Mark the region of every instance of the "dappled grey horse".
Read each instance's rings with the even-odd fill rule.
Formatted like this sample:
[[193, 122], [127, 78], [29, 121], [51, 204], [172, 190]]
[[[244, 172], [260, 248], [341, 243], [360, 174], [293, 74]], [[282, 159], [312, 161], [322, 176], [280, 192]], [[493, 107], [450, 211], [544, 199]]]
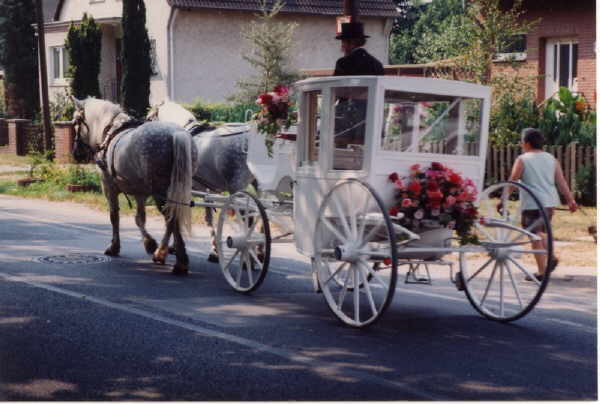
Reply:
[[[132, 128], [130, 117], [122, 111], [118, 105], [102, 100], [91, 98], [82, 101], [73, 98], [76, 109], [74, 116], [76, 134], [73, 154], [77, 161], [90, 154], [95, 154], [101, 160], [103, 191], [108, 201], [113, 234], [111, 243], [104, 253], [108, 255], [118, 255], [120, 251], [119, 222], [119, 204], [118, 197], [120, 193], [134, 197], [137, 205], [136, 223], [142, 234], [145, 249], [156, 260], [163, 262], [167, 253], [169, 236], [173, 233], [176, 261], [172, 272], [176, 274], [187, 274], [189, 263], [183, 236], [191, 233], [191, 206], [192, 174], [198, 168], [198, 155], [197, 150], [188, 133], [177, 125], [160, 122], [147, 122]], [[153, 196], [159, 210], [165, 216], [166, 229], [165, 234], [158, 249], [156, 242], [145, 229], [145, 202], [149, 196]]]
[[[148, 114], [147, 119], [174, 123], [186, 129], [193, 137], [193, 142], [198, 150], [199, 164], [193, 175], [193, 189], [198, 191], [225, 192], [233, 193], [245, 189], [249, 185], [253, 183], [256, 189], [256, 182], [246, 163], [247, 158], [249, 125], [243, 124], [226, 124], [217, 128], [210, 127], [206, 124], [198, 122], [193, 114], [177, 103], [170, 101], [165, 101], [158, 105]], [[206, 208], [206, 222], [212, 229], [213, 214], [212, 209]], [[209, 257], [210, 261], [215, 261], [217, 256], [213, 251]], [[214, 230], [210, 230], [214, 240]]]

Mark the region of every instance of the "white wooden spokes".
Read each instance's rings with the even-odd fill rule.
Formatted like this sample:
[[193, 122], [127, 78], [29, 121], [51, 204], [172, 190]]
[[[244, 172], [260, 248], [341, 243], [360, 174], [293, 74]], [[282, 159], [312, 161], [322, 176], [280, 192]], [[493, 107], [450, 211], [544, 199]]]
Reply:
[[394, 295], [397, 276], [396, 240], [390, 219], [380, 199], [368, 185], [356, 180], [349, 180], [336, 185], [326, 196], [320, 208], [315, 230], [313, 268], [317, 273], [318, 282], [330, 309], [343, 323], [356, 327], [364, 327], [374, 323], [384, 313]]
[[[542, 296], [550, 277], [550, 271], [546, 271], [553, 253], [553, 241], [551, 228], [545, 212], [537, 199], [526, 186], [518, 183], [505, 182], [494, 185], [483, 192], [478, 206], [481, 217], [477, 226], [477, 231], [481, 244], [486, 250], [486, 257], [479, 253], [463, 253], [460, 260], [461, 277], [467, 297], [475, 309], [488, 318], [500, 321], [511, 321], [522, 317], [532, 310]], [[524, 196], [532, 202], [524, 210], [521, 206], [521, 200]]]
[[216, 235], [219, 264], [226, 281], [237, 291], [244, 293], [252, 292], [260, 286], [266, 275], [270, 260], [270, 246], [271, 242], [269, 224], [265, 211], [261, 203], [252, 195], [245, 192], [238, 192], [231, 196], [224, 205], [219, 216]]

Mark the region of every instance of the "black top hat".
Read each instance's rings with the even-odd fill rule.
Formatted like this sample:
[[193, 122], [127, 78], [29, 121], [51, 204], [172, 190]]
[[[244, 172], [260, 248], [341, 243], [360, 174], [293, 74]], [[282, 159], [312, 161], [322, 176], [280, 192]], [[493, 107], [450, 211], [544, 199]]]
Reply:
[[344, 39], [364, 39], [370, 37], [364, 34], [364, 28], [362, 23], [358, 22], [352, 22], [348, 23], [341, 23], [341, 32], [335, 38], [339, 40]]

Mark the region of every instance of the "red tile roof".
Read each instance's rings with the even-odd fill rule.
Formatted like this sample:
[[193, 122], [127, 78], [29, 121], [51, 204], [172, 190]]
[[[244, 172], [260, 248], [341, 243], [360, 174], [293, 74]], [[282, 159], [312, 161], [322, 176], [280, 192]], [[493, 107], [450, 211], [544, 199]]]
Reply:
[[[343, 0], [284, 0], [284, 6], [281, 12], [286, 12], [319, 15], [343, 15]], [[260, 0], [167, 0], [168, 4], [177, 8], [188, 8], [192, 9], [203, 8], [214, 9], [235, 10], [256, 11], [260, 10]], [[359, 16], [396, 17], [398, 14], [393, 0], [359, 0]], [[272, 0], [267, 3], [272, 3]]]

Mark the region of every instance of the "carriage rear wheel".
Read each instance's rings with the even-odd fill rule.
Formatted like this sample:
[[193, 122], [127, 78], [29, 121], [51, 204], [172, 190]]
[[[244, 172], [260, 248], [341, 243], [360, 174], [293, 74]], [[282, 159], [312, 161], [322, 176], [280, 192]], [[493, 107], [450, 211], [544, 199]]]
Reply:
[[[460, 261], [460, 277], [469, 301], [477, 311], [487, 318], [498, 321], [507, 322], [521, 318], [532, 310], [540, 299], [548, 284], [553, 263], [553, 237], [549, 220], [539, 201], [527, 186], [513, 182], [503, 182], [491, 186], [482, 192], [479, 204], [479, 219], [476, 227], [482, 250], [478, 253], [461, 253], [459, 257]], [[517, 198], [515, 190], [519, 190], [521, 200], [525, 197], [533, 203], [525, 214], [521, 209], [521, 202]], [[538, 266], [546, 271], [542, 276], [538, 276]]]
[[327, 194], [320, 208], [315, 228], [313, 269], [316, 273], [319, 285], [330, 309], [343, 323], [355, 327], [366, 327], [378, 320], [388, 307], [394, 295], [397, 277], [396, 237], [388, 214], [381, 200], [369, 185], [357, 180], [348, 180], [337, 185]]
[[227, 200], [220, 212], [216, 236], [220, 267], [227, 282], [238, 292], [249, 293], [257, 289], [264, 280], [269, 266], [271, 241], [269, 224], [265, 210], [259, 200], [247, 192], [237, 192]]

